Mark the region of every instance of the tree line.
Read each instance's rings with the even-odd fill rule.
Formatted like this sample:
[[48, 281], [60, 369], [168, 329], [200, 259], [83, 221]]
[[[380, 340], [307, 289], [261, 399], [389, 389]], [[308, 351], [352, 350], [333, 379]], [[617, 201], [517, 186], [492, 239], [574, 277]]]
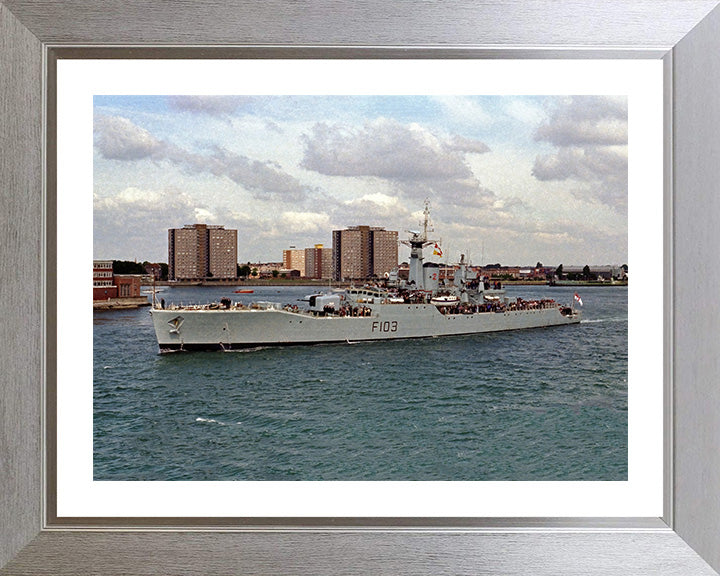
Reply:
[[[141, 262], [121, 260], [113, 260], [113, 274], [130, 274], [143, 275], [151, 273], [148, 268], [148, 266], [159, 264], [161, 268], [161, 275], [160, 280], [168, 280], [168, 263], [153, 263], [146, 261]], [[237, 276], [240, 278], [257, 277], [259, 273], [257, 267], [252, 267], [248, 264], [241, 265], [237, 264]], [[278, 271], [274, 269], [273, 274], [274, 278], [278, 276]]]
[[168, 263], [153, 263], [146, 261], [140, 263], [135, 261], [113, 260], [113, 274], [133, 274], [144, 275], [149, 273], [147, 267], [153, 265], [159, 264], [161, 271], [161, 280], [167, 280], [168, 276]]

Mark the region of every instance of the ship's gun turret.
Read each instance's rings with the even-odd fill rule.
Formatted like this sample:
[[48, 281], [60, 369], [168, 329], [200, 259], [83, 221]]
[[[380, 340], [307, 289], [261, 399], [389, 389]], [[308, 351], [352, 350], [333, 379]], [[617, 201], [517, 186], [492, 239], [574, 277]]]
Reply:
[[322, 313], [334, 312], [339, 311], [341, 304], [341, 296], [338, 294], [314, 294], [307, 297], [309, 304], [308, 308], [311, 312]]

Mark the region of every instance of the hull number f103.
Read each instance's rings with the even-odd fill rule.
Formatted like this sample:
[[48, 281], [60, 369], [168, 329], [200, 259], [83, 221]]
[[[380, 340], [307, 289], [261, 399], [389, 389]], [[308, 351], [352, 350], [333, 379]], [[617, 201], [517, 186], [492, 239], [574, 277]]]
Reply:
[[371, 332], [396, 332], [398, 328], [398, 321], [382, 321], [384, 322], [376, 321], [372, 321], [372, 327]]

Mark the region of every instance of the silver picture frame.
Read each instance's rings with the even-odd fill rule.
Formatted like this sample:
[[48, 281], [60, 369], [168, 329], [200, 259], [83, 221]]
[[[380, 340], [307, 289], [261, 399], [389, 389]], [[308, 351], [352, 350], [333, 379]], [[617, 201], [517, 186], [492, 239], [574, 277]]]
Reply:
[[[720, 11], [717, 0], [652, 0], [602, 3], [499, 0], [492, 2], [355, 2], [212, 0], [201, 5], [189, 2], [79, 0], [38, 3], [31, 0], [0, 0], [0, 199], [0, 289], [2, 361], [0, 399], [0, 574], [339, 574], [645, 574], [712, 575], [720, 568], [720, 391], [717, 385], [720, 343], [713, 337], [718, 320], [717, 289], [720, 271], [715, 261], [720, 232], [714, 217], [718, 212], [720, 97]], [[662, 58], [665, 71], [665, 269], [658, 272], [658, 290], [664, 290], [665, 309], [647, 312], [665, 315], [665, 500], [662, 518], [377, 519], [264, 519], [242, 523], [191, 518], [165, 522], [149, 519], [71, 521], [54, 515], [53, 464], [54, 407], [45, 387], [54, 366], [53, 242], [55, 231], [52, 211], [53, 161], [52, 66], [58, 57], [97, 58], [131, 54], [146, 57], [206, 57], [213, 49], [221, 57], [235, 57], [474, 58]]]

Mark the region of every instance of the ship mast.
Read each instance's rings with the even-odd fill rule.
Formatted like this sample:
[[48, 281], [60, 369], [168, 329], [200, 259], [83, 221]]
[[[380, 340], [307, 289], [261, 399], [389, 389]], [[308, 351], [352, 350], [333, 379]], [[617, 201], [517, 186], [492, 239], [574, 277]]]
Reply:
[[401, 242], [411, 248], [410, 257], [410, 263], [408, 283], [413, 287], [418, 290], [424, 289], [423, 261], [423, 249], [436, 241], [428, 239], [428, 233], [433, 231], [430, 226], [429, 209], [429, 200], [425, 199], [425, 203], [423, 227], [422, 232], [409, 230], [406, 231], [412, 236], [408, 239]]

